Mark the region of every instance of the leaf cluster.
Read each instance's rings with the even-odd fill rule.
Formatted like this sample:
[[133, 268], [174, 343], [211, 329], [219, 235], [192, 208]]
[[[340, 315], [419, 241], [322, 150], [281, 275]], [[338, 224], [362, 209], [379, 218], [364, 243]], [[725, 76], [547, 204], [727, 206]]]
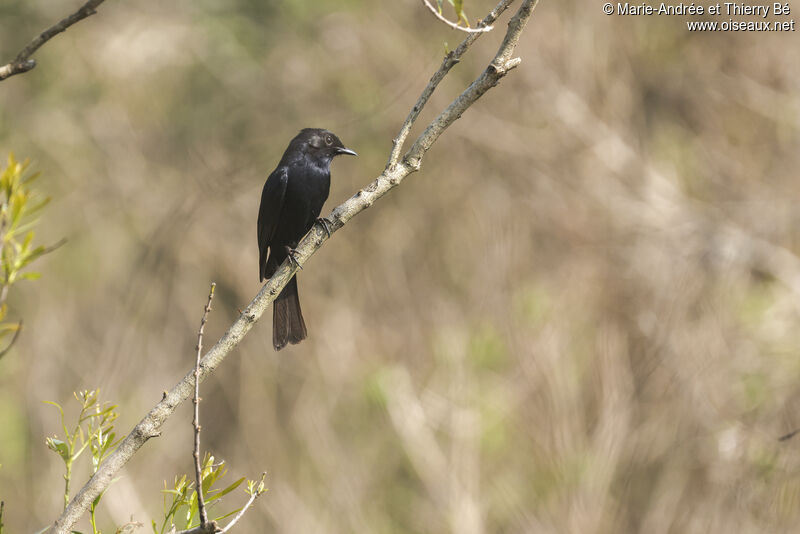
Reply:
[[60, 439], [56, 436], [45, 439], [48, 448], [59, 454], [65, 464], [74, 462], [83, 452], [88, 447], [92, 454], [93, 473], [102, 461], [119, 441], [113, 431], [113, 422], [120, 416], [116, 411], [117, 405], [99, 401], [99, 390], [84, 390], [73, 394], [76, 400], [80, 403], [81, 408], [76, 422], [71, 431], [67, 426], [64, 410], [58, 403], [51, 401], [43, 401], [54, 406], [59, 410], [64, 439]]
[[[121, 440], [116, 438], [112, 423], [120, 416], [116, 411], [117, 405], [99, 401], [99, 390], [84, 390], [73, 394], [80, 405], [80, 410], [76, 421], [71, 429], [67, 424], [64, 410], [57, 402], [45, 401], [59, 409], [62, 429], [64, 434], [63, 438], [56, 436], [46, 438], [47, 447], [58, 454], [65, 466], [64, 508], [68, 505], [73, 464], [87, 449], [91, 454], [92, 473], [96, 472], [100, 465]], [[95, 499], [90, 508], [90, 519], [93, 534], [100, 534], [95, 522], [95, 512], [104, 492]]]
[[[31, 263], [53, 249], [40, 245], [34, 247], [33, 242], [35, 235], [33, 230], [44, 207], [48, 204], [50, 199], [39, 195], [31, 186], [40, 173], [28, 173], [29, 161], [18, 162], [12, 153], [8, 158], [7, 164], [0, 172], [0, 339], [12, 333], [17, 334], [23, 326], [21, 322], [14, 323], [4, 322], [8, 311], [6, 300], [11, 286], [20, 280], [40, 278], [40, 273], [31, 271], [23, 272]], [[0, 357], [6, 352], [2, 351]]]
[[[172, 488], [168, 488], [165, 481], [164, 496], [164, 517], [160, 529], [154, 519], [152, 525], [154, 534], [163, 534], [170, 531], [174, 528], [178, 530], [186, 530], [199, 525], [198, 502], [195, 484], [185, 474], [180, 477], [176, 476]], [[214, 487], [227, 473], [224, 461], [214, 464], [214, 456], [206, 453], [202, 464], [201, 477], [201, 489], [207, 508], [213, 508], [213, 504], [224, 496], [239, 487], [246, 479], [242, 477], [223, 489]], [[211, 520], [219, 521], [239, 512], [242, 508], [238, 508]], [[256, 483], [248, 480], [248, 493]], [[263, 492], [263, 479], [260, 487]]]

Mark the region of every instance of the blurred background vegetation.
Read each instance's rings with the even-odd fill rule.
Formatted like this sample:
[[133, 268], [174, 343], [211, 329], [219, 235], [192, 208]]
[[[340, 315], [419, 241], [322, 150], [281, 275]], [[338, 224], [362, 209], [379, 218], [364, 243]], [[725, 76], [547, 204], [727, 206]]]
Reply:
[[[270, 319], [261, 321], [202, 391], [203, 445], [238, 478], [267, 471], [270, 490], [244, 519], [240, 531], [281, 533], [794, 532], [800, 516], [800, 438], [777, 440], [800, 425], [800, 187], [800, 69], [796, 34], [688, 33], [679, 17], [607, 17], [584, 1], [542, 1], [518, 49], [524, 63], [460, 119], [428, 154], [421, 171], [334, 236], [300, 275], [309, 340], [276, 354], [271, 347]], [[258, 290], [255, 223], [261, 186], [292, 136], [306, 125], [330, 128], [361, 156], [334, 163], [331, 197], [324, 213], [376, 176], [386, 161], [392, 137], [444, 53], [463, 37], [435, 20], [418, 2], [141, 0], [109, 3], [37, 52], [38, 68], [0, 83], [0, 157], [32, 158], [39, 192], [52, 198], [36, 232], [40, 243], [68, 242], [36, 262], [42, 279], [17, 283], [9, 296], [9, 321], [25, 318], [25, 331], [0, 364], [0, 489], [7, 532], [32, 532], [50, 523], [61, 510], [62, 465], [44, 442], [61, 428], [52, 400], [76, 412], [72, 391], [100, 388], [121, 414], [114, 427], [124, 433], [192, 366], [197, 327], [210, 280], [218, 291], [205, 338], [209, 347]], [[189, 402], [131, 462], [103, 499], [97, 522], [108, 532], [133, 518], [146, 524], [161, 515], [163, 483], [192, 470]], [[31, 37], [81, 4], [65, 0], [6, 0], [0, 8], [0, 60], [9, 61]], [[502, 37], [505, 19], [482, 39], [435, 94], [419, 125], [449, 102], [485, 65]], [[473, 22], [494, 6], [494, 0], [472, 0], [465, 5]], [[73, 487], [79, 487], [91, 469], [73, 473]]]

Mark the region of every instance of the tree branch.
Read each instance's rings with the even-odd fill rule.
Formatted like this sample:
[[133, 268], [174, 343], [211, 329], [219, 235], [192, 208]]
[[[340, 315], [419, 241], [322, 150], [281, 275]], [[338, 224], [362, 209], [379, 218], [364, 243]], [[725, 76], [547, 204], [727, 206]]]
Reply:
[[56, 24], [48, 28], [41, 33], [19, 52], [15, 59], [0, 68], [0, 81], [15, 75], [27, 72], [33, 69], [36, 65], [36, 61], [30, 58], [42, 45], [58, 34], [63, 32], [72, 25], [96, 13], [96, 8], [106, 0], [88, 0], [82, 7]]
[[479, 26], [475, 28], [471, 28], [467, 26], [460, 26], [458, 22], [452, 22], [441, 14], [434, 6], [430, 4], [428, 0], [422, 0], [423, 3], [436, 17], [438, 19], [454, 29], [469, 33], [479, 33], [491, 31], [494, 27], [490, 26]]
[[[481, 75], [437, 117], [414, 143], [401, 162], [392, 165], [391, 160], [381, 175], [370, 184], [333, 210], [329, 218], [331, 235], [356, 215], [369, 207], [408, 176], [419, 169], [425, 153], [445, 130], [481, 96], [495, 85], [512, 69], [520, 63], [519, 59], [510, 59], [521, 34], [539, 0], [524, 0], [510, 23], [503, 42], [491, 63]], [[195, 382], [195, 371], [193, 368], [136, 426], [73, 499], [71, 503], [53, 525], [51, 532], [67, 534], [95, 498], [108, 487], [114, 476], [145, 442], [158, 434], [160, 427], [181, 403], [191, 396]], [[229, 329], [201, 360], [199, 374], [200, 381], [213, 372], [253, 326], [298, 269], [287, 260], [278, 269]], [[330, 237], [318, 224], [297, 245], [295, 259], [302, 266]], [[502, 1], [495, 10], [507, 7], [512, 1]], [[467, 47], [475, 40], [468, 37], [462, 45]]]
[[201, 427], [199, 423], [199, 387], [200, 381], [198, 380], [199, 374], [202, 350], [202, 342], [204, 330], [208, 315], [211, 309], [211, 305], [214, 295], [216, 284], [212, 282], [208, 299], [207, 304], [204, 309], [198, 333], [198, 340], [196, 348], [196, 362], [194, 374], [194, 395], [193, 399], [194, 409], [193, 423], [194, 433], [194, 439], [193, 454], [196, 478], [196, 490], [199, 516], [201, 527], [206, 527], [208, 523], [208, 518], [202, 488], [202, 469], [200, 455], [200, 437]]
[[[393, 146], [387, 166], [393, 166], [397, 164], [405, 141], [415, 121], [438, 85], [452, 67], [456, 65], [472, 43], [482, 34], [474, 33], [465, 38], [456, 49], [446, 54], [441, 66], [434, 74], [427, 85], [423, 90], [418, 100], [407, 117], [398, 134], [393, 140]], [[493, 23], [509, 6], [515, 0], [501, 0], [498, 5], [476, 26], [481, 27]]]

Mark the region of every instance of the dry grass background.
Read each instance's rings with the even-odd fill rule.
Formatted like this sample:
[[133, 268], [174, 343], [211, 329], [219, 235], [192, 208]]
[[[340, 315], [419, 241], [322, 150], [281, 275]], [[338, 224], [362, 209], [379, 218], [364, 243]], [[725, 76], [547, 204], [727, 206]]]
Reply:
[[[458, 121], [429, 153], [421, 172], [352, 222], [311, 260], [299, 278], [310, 339], [277, 355], [271, 348], [270, 320], [263, 320], [202, 390], [203, 447], [226, 461], [233, 476], [269, 474], [269, 488], [239, 529], [244, 532], [613, 533], [795, 532], [800, 518], [800, 441], [776, 439], [800, 426], [800, 257], [800, 131], [800, 52], [796, 34], [689, 33], [678, 17], [607, 17], [591, 2], [542, 1], [518, 49], [524, 63]], [[37, 69], [0, 85], [0, 150], [33, 159], [53, 203], [39, 230], [45, 243], [67, 236], [68, 244], [39, 263], [44, 278], [17, 288], [10, 305], [28, 327], [14, 352], [0, 362], [0, 485], [9, 533], [37, 531], [60, 511], [61, 464], [43, 440], [58, 430], [57, 413], [42, 400], [68, 403], [73, 390], [98, 387], [121, 408], [118, 431], [127, 431], [188, 369], [209, 281], [219, 284], [205, 341], [214, 341], [257, 290], [255, 221], [262, 182], [298, 128], [328, 126], [362, 156], [335, 161], [329, 209], [380, 173], [397, 129], [444, 52], [460, 39], [413, 2], [142, 1], [113, 2], [39, 51]], [[190, 408], [187, 404], [139, 454], [105, 496], [100, 517], [105, 532], [129, 520], [160, 518], [162, 482], [192, 470]], [[64, 0], [8, 0], [0, 10], [0, 49], [7, 60], [27, 39], [77, 3]], [[435, 95], [423, 118], [430, 118], [484, 67], [501, 36], [487, 34]], [[474, 19], [494, 1], [472, 0], [466, 6]]]

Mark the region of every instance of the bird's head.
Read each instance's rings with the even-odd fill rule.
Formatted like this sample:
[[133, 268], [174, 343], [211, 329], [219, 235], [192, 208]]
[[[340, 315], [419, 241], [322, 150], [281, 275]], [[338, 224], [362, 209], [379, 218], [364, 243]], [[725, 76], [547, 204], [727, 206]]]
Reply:
[[298, 146], [301, 152], [319, 161], [324, 161], [329, 163], [335, 156], [344, 154], [357, 156], [356, 152], [350, 149], [346, 148], [339, 138], [334, 134], [328, 130], [315, 128], [305, 128], [297, 135], [290, 145]]

